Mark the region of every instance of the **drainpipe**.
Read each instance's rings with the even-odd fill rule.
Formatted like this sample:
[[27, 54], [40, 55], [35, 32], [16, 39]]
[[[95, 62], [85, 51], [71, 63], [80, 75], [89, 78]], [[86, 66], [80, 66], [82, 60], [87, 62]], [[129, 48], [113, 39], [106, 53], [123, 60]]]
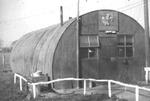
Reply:
[[[76, 28], [76, 51], [77, 61], [76, 59], [77, 63], [76, 66], [77, 64], [76, 73], [76, 78], [77, 78], [81, 77], [78, 75], [80, 74], [79, 71], [80, 73], [79, 68], [79, 0], [77, 2], [77, 15]], [[79, 81], [77, 81], [77, 90], [79, 87]]]
[[143, 0], [144, 6], [144, 15], [145, 29], [145, 65], [146, 67], [150, 67], [150, 52], [149, 54], [150, 49], [148, 48], [150, 48], [149, 43], [150, 45], [149, 36], [150, 38], [149, 33], [149, 20], [148, 7], [148, 0]]

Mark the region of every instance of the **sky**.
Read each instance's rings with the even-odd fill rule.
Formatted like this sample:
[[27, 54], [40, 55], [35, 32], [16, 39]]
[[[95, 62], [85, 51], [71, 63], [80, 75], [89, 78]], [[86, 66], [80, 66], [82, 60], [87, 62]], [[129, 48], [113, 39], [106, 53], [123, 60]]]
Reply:
[[[77, 15], [77, 0], [0, 0], [0, 38], [3, 42], [3, 46], [8, 46], [14, 41], [18, 39], [24, 35], [25, 34], [32, 31], [46, 27], [60, 22], [60, 7], [62, 4], [63, 8], [64, 21], [68, 20], [69, 17], [76, 17]], [[143, 4], [143, 0], [80, 0], [80, 15], [96, 10], [107, 9], [116, 10], [124, 13], [132, 17], [136, 20], [143, 26], [144, 26]]]

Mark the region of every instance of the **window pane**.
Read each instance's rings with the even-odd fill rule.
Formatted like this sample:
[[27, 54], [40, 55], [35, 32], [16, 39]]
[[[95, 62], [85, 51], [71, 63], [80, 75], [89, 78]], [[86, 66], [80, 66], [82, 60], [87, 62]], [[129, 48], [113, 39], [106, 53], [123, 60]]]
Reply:
[[133, 55], [133, 51], [132, 47], [126, 47], [126, 53], [127, 57], [132, 57]]
[[131, 47], [132, 43], [128, 42], [127, 42], [126, 45], [130, 45]]
[[90, 46], [91, 47], [99, 47], [99, 41], [98, 36], [89, 36]]
[[128, 45], [132, 45], [132, 36], [131, 35], [127, 35], [126, 38], [126, 44]]
[[89, 58], [96, 57], [97, 57], [97, 49], [95, 48], [89, 48], [88, 53], [89, 51]]
[[121, 57], [125, 57], [125, 52], [124, 47], [118, 47], [118, 56]]
[[119, 35], [118, 38], [118, 45], [124, 45], [124, 36], [123, 35]]
[[122, 43], [118, 43], [118, 45], [120, 45], [124, 46], [124, 45], [123, 41]]

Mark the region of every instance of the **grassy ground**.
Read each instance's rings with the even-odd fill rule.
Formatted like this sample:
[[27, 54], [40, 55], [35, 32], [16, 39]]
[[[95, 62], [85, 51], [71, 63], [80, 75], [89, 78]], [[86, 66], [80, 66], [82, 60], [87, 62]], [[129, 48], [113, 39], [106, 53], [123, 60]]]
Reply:
[[[0, 53], [0, 101], [23, 101], [22, 98], [23, 100], [26, 96], [26, 93], [24, 92], [20, 92], [19, 87], [18, 83], [17, 85], [14, 85], [13, 80], [13, 74], [10, 67], [9, 62], [9, 53], [5, 53], [5, 54]], [[5, 62], [4, 60], [5, 58]]]
[[109, 98], [108, 97], [107, 94], [89, 95], [84, 96], [83, 94], [77, 94], [61, 95], [56, 95], [55, 93], [55, 97], [53, 96], [52, 98], [52, 95], [54, 95], [54, 93], [52, 94], [51, 92], [50, 96], [51, 95], [50, 99], [48, 96], [42, 96], [38, 97], [35, 99], [32, 98], [32, 95], [28, 94], [28, 93], [24, 88], [24, 90], [22, 93], [19, 89], [19, 85], [18, 83], [16, 84], [13, 83], [13, 73], [9, 71], [5, 72], [7, 71], [1, 71], [0, 74], [0, 101], [104, 101]]
[[[87, 95], [85, 96], [82, 94], [77, 93], [77, 94], [62, 95], [53, 93], [46, 94], [46, 96], [40, 96], [35, 99], [33, 99], [32, 95], [27, 91], [25, 90], [27, 89], [23, 89], [22, 93], [19, 89], [19, 83], [15, 84], [13, 82], [13, 74], [7, 67], [7, 70], [3, 69], [3, 71], [0, 71], [0, 101], [106, 101], [108, 99], [108, 95], [106, 94], [101, 94]], [[18, 79], [17, 81], [19, 81]], [[81, 91], [82, 93], [82, 90]]]
[[1, 70], [0, 75], [0, 101], [22, 101], [22, 99], [24, 99], [26, 95], [25, 92], [20, 92], [19, 90], [19, 86], [18, 85], [14, 85], [13, 80], [13, 74], [10, 72], [2, 72]]
[[[13, 80], [13, 73], [10, 71], [0, 71], [0, 101], [117, 101], [117, 100], [113, 100], [108, 98], [107, 89], [107, 87], [102, 87], [102, 86], [95, 88], [98, 94], [87, 95], [85, 96], [82, 94], [80, 94], [83, 93], [83, 90], [77, 91], [80, 92], [80, 93], [76, 93], [67, 95], [59, 95], [52, 93], [46, 94], [46, 96], [40, 96], [35, 99], [32, 98], [32, 95], [28, 94], [28, 93], [24, 88], [24, 90], [22, 93], [19, 89], [19, 85], [18, 83], [14, 85]], [[135, 96], [134, 89], [128, 88], [126, 88], [126, 91], [122, 90], [112, 90], [113, 92], [111, 93], [123, 100], [118, 100], [119, 101], [135, 101]], [[139, 101], [150, 101], [150, 92], [148, 92], [140, 91], [140, 94]], [[119, 89], [120, 89], [120, 87], [116, 85], [112, 88]], [[88, 91], [90, 92], [95, 92], [94, 88], [93, 90]], [[19, 81], [18, 79], [17, 81]]]

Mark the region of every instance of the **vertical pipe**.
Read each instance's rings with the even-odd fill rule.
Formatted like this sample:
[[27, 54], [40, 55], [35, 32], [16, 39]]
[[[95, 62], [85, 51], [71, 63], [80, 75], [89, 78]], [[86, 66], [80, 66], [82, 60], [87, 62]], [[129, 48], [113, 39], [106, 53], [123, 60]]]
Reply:
[[124, 39], [124, 56], [126, 60], [127, 56], [126, 54], [127, 52], [126, 53], [127, 49], [126, 51], [127, 43], [127, 38], [126, 37], [128, 36], [125, 36]]
[[[88, 60], [90, 57], [90, 49], [88, 47]], [[90, 40], [88, 35], [88, 44], [90, 48]]]
[[144, 6], [144, 15], [145, 29], [145, 63], [146, 67], [149, 67], [150, 66], [149, 61], [150, 63], [149, 50], [149, 23], [148, 10], [148, 0], [143, 0]]
[[63, 24], [63, 8], [64, 7], [60, 6], [60, 21], [61, 27]]
[[[76, 64], [77, 62], [76, 66], [77, 64], [76, 77], [79, 78], [79, 0], [77, 2], [77, 16], [76, 29], [76, 42], [77, 40], [76, 45], [76, 53], [77, 59], [76, 62], [77, 60]], [[77, 88], [79, 88], [79, 81], [77, 81]]]

